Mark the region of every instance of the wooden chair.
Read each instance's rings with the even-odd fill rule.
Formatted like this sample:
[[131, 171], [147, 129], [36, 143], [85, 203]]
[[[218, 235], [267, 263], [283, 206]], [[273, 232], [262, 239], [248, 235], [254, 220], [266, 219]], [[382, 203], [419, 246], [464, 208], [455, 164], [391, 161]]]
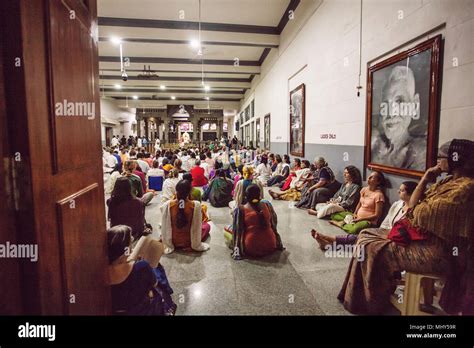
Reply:
[[[423, 297], [423, 290], [422, 279], [431, 279], [433, 284], [436, 280], [440, 280], [444, 281], [444, 277], [438, 275], [430, 274], [413, 273], [407, 272], [405, 275], [403, 283], [405, 287], [403, 294], [393, 294], [391, 298], [391, 302], [401, 313], [401, 315], [412, 315], [429, 316], [434, 315], [420, 310], [420, 301]], [[441, 309], [439, 314], [442, 314]]]

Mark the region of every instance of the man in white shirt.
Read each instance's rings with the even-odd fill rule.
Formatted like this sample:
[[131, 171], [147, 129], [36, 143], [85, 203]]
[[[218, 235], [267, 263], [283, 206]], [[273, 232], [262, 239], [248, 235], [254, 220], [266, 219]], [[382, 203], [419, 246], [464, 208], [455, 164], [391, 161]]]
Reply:
[[148, 171], [149, 171], [150, 167], [147, 162], [143, 160], [145, 156], [144, 153], [140, 152], [137, 155], [137, 162], [141, 169], [144, 174], [147, 175]]
[[188, 161], [190, 158], [187, 151], [184, 151], [182, 154], [181, 158], [180, 158], [182, 162], [182, 169], [186, 171], [190, 171], [188, 170], [192, 169], [187, 166], [189, 165]]
[[117, 137], [115, 136], [113, 136], [111, 140], [111, 146], [113, 147], [117, 147], [119, 143], [118, 135]]
[[161, 143], [159, 138], [157, 138], [155, 142], [155, 152], [157, 152], [161, 150]]
[[104, 168], [105, 172], [111, 173], [112, 172], [115, 170], [118, 164], [118, 160], [116, 158], [109, 149], [105, 149], [103, 155]]

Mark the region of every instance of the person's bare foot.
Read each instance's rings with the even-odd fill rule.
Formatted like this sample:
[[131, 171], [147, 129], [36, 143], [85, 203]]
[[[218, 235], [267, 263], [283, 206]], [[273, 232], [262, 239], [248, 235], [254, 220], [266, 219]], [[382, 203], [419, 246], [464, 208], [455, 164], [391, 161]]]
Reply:
[[322, 251], [326, 251], [326, 246], [330, 244], [332, 244], [331, 243], [322, 238], [321, 239], [320, 233], [313, 229], [311, 231], [312, 236], [318, 243], [319, 247]]
[[312, 215], [317, 216], [317, 211], [312, 209], [308, 209], [308, 214]]
[[279, 197], [276, 192], [275, 192], [271, 190], [269, 190], [269, 192], [270, 196], [274, 199], [279, 199]]
[[318, 243], [321, 250], [321, 251], [325, 251], [327, 250], [327, 246], [331, 244], [331, 243], [322, 238], [318, 235], [316, 235], [316, 240]]
[[330, 244], [334, 243], [336, 242], [336, 238], [332, 236], [328, 236], [321, 233], [318, 233], [318, 237]]

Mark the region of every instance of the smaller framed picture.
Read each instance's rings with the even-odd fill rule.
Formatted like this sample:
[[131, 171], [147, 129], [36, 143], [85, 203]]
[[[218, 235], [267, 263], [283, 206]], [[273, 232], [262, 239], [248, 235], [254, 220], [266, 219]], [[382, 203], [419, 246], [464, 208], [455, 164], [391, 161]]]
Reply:
[[264, 149], [266, 150], [270, 150], [270, 124], [271, 116], [272, 115], [268, 114], [264, 116]]
[[305, 126], [305, 85], [301, 84], [290, 92], [290, 154], [294, 156], [300, 157], [304, 157]]

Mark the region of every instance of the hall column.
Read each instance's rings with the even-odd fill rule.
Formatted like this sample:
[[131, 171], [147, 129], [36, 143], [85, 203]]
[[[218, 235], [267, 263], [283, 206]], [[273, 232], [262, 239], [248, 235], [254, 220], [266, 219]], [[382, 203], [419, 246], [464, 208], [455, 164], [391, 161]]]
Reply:
[[217, 139], [220, 141], [222, 134], [222, 129], [223, 125], [222, 121], [218, 120], [217, 123]]
[[148, 139], [150, 139], [149, 132], [149, 122], [148, 118], [144, 118], [145, 130], [145, 137]]
[[198, 122], [198, 118], [195, 116], [192, 121], [193, 129], [193, 141], [196, 143], [200, 142], [199, 141], [199, 135]]
[[141, 117], [138, 117], [136, 118], [137, 122], [137, 134], [140, 138], [142, 136], [141, 127], [141, 121], [142, 121]]
[[163, 121], [164, 127], [162, 140], [161, 138], [160, 140], [162, 144], [168, 143], [169, 134], [168, 136], [169, 128], [169, 122], [167, 118], [165, 118], [165, 120]]

